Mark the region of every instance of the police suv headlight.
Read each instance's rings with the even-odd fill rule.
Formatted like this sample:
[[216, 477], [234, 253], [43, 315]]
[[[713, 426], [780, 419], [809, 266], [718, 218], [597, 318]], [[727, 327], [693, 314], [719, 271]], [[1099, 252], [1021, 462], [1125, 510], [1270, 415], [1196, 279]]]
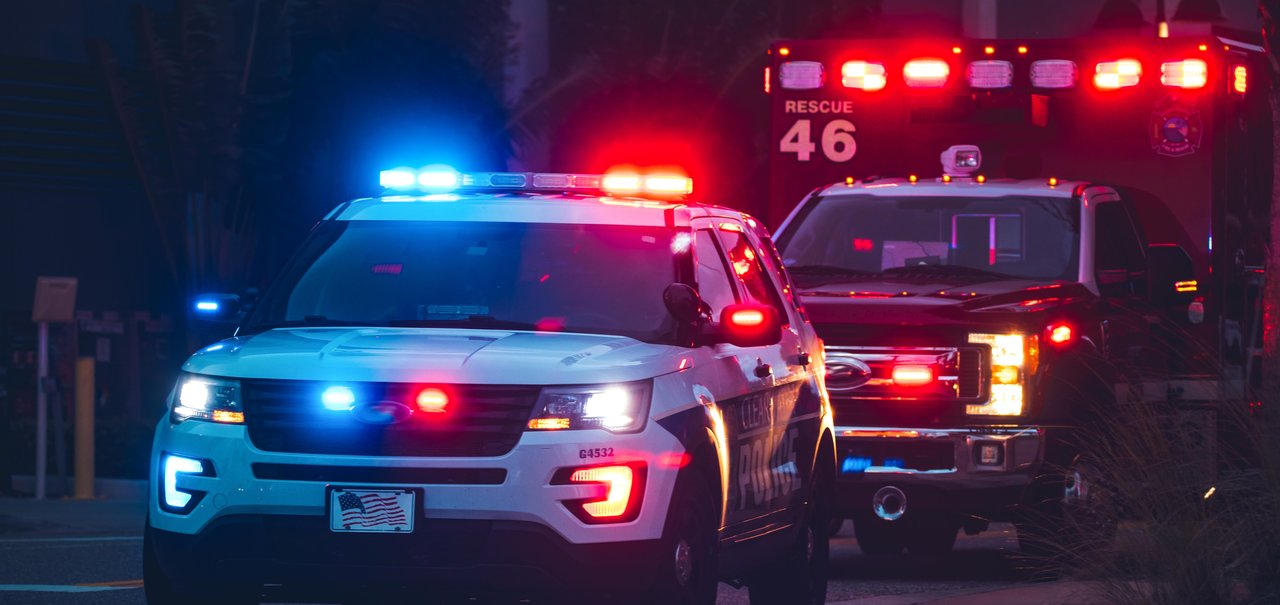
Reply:
[[220, 423], [239, 424], [244, 423], [243, 403], [241, 397], [240, 381], [189, 374], [181, 377], [174, 392], [171, 418], [173, 422], [181, 422], [187, 420], [202, 420]]
[[565, 387], [555, 386], [542, 389], [528, 424], [529, 430], [602, 429], [616, 433], [634, 432], [643, 428], [647, 416], [652, 387], [651, 380], [631, 383]]

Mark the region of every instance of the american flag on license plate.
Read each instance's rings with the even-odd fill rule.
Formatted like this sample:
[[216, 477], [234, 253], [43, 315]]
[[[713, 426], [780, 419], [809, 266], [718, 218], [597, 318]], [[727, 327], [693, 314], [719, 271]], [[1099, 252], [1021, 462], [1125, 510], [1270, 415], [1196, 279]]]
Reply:
[[341, 522], [346, 528], [394, 525], [408, 525], [403, 509], [398, 503], [397, 499], [394, 495], [385, 496], [374, 493], [363, 493], [345, 492], [338, 497], [341, 515]]

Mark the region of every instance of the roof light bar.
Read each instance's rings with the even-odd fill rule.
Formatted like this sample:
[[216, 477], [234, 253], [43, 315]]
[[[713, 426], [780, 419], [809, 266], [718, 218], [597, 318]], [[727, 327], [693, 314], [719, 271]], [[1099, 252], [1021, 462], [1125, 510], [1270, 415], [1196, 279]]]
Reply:
[[1094, 85], [1101, 90], [1115, 90], [1121, 88], [1136, 86], [1142, 78], [1142, 65], [1137, 59], [1122, 59], [1114, 61], [1097, 63], [1094, 79]]
[[783, 89], [796, 90], [820, 89], [825, 83], [825, 69], [822, 63], [813, 61], [788, 61], [780, 65], [779, 72], [780, 85]]
[[1013, 80], [1013, 66], [1011, 62], [1000, 60], [984, 60], [971, 62], [967, 70], [967, 77], [971, 87], [983, 89], [994, 89], [1011, 87]]
[[603, 175], [599, 174], [499, 172], [460, 173], [447, 168], [428, 167], [422, 169], [402, 168], [380, 171], [380, 184], [387, 189], [401, 191], [423, 191], [434, 193], [453, 191], [459, 189], [480, 190], [565, 191], [588, 191], [616, 193], [651, 194], [666, 196], [692, 193], [692, 179], [683, 176], [662, 174], [645, 175], [631, 174]]
[[885, 65], [878, 63], [856, 60], [845, 62], [842, 66], [841, 71], [843, 87], [859, 89], [866, 91], [875, 91], [882, 90], [887, 82]]
[[684, 195], [692, 192], [692, 179], [687, 177], [671, 175], [641, 175], [626, 173], [604, 175], [600, 186], [605, 192], [613, 194], [632, 194], [645, 193], [663, 195]]
[[1034, 61], [1030, 69], [1030, 77], [1033, 87], [1047, 89], [1062, 89], [1071, 88], [1076, 85], [1078, 77], [1078, 70], [1075, 62], [1068, 60], [1051, 59]]
[[907, 86], [919, 88], [939, 88], [946, 85], [950, 72], [950, 67], [944, 60], [922, 58], [909, 61], [903, 67], [903, 76]]
[[1205, 61], [1200, 59], [1185, 59], [1185, 60], [1166, 62], [1161, 65], [1161, 83], [1166, 86], [1187, 89], [1196, 89], [1203, 88], [1207, 83], [1207, 65]]

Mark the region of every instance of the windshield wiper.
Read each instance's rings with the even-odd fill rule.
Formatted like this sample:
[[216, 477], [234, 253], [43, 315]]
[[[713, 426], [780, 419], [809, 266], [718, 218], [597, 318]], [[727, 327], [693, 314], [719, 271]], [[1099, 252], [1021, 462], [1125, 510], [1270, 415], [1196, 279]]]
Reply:
[[985, 277], [999, 279], [1021, 279], [1016, 276], [962, 265], [947, 265], [921, 264], [889, 268], [884, 270], [884, 274], [933, 274], [955, 276]]
[[373, 326], [378, 324], [365, 321], [356, 321], [333, 319], [320, 315], [306, 315], [303, 319], [261, 323], [248, 327], [251, 332], [260, 332], [278, 328], [303, 327], [364, 327]]
[[386, 324], [393, 327], [464, 327], [509, 330], [536, 330], [536, 325], [531, 323], [499, 319], [489, 315], [469, 315], [469, 316], [447, 319], [399, 320], [392, 320]]
[[786, 268], [791, 274], [802, 275], [835, 276], [844, 277], [867, 277], [880, 275], [878, 273], [853, 269], [831, 265], [800, 265]]

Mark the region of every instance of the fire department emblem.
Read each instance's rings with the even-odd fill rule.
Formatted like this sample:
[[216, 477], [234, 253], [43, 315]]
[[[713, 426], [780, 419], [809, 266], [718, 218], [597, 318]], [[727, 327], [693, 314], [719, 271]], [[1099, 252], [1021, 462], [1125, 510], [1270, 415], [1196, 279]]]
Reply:
[[1203, 133], [1203, 125], [1199, 111], [1193, 104], [1168, 96], [1158, 101], [1154, 109], [1149, 126], [1149, 133], [1152, 147], [1158, 154], [1173, 157], [1184, 156], [1194, 153], [1199, 149]]

